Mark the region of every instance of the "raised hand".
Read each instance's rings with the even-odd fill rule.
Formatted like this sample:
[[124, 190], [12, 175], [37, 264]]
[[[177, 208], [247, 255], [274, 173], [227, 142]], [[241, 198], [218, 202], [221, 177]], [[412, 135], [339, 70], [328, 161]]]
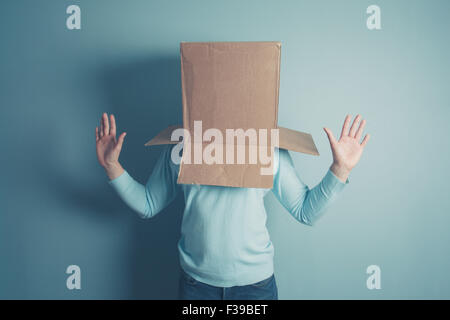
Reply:
[[363, 152], [364, 148], [369, 140], [370, 135], [366, 134], [362, 142], [360, 143], [364, 128], [366, 124], [366, 120], [361, 121], [361, 116], [357, 115], [350, 128], [351, 116], [347, 115], [344, 122], [339, 140], [336, 140], [331, 130], [327, 128], [324, 128], [329, 140], [333, 156], [333, 162], [331, 169], [336, 176], [342, 181], [345, 182], [350, 172], [356, 165], [359, 161]]
[[103, 113], [100, 123], [100, 130], [97, 126], [95, 130], [96, 138], [96, 147], [97, 157], [100, 164], [105, 170], [110, 179], [114, 179], [123, 173], [123, 169], [119, 162], [119, 157], [126, 133], [125, 131], [116, 140], [116, 124], [114, 115], [110, 114], [110, 123], [108, 120], [108, 114]]

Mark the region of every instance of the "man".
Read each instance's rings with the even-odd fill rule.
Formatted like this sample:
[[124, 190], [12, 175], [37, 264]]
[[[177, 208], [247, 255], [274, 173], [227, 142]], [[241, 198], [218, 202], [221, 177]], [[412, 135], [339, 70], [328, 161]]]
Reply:
[[271, 191], [296, 220], [304, 224], [313, 225], [348, 182], [349, 173], [357, 164], [370, 137], [368, 133], [360, 143], [366, 122], [358, 114], [351, 125], [351, 115], [345, 118], [340, 137], [337, 141], [330, 129], [324, 128], [329, 140], [333, 156], [333, 162], [323, 179], [316, 187], [309, 189], [298, 176], [288, 151], [280, 149], [275, 155], [273, 189], [238, 188], [215, 186], [177, 184], [178, 166], [171, 161], [171, 146], [166, 146], [145, 186], [135, 181], [119, 163], [119, 157], [126, 133], [124, 131], [116, 140], [116, 122], [114, 116], [103, 113], [100, 128], [96, 127], [96, 146], [98, 161], [105, 170], [109, 178], [109, 183], [123, 200], [143, 218], [153, 217], [170, 203], [175, 197], [178, 191], [183, 191], [185, 199], [185, 208], [182, 221], [181, 236], [178, 245], [182, 274], [180, 278], [179, 297], [183, 299], [278, 299], [278, 293], [274, 275], [273, 260], [274, 249], [266, 227], [266, 214], [263, 199], [266, 194]]

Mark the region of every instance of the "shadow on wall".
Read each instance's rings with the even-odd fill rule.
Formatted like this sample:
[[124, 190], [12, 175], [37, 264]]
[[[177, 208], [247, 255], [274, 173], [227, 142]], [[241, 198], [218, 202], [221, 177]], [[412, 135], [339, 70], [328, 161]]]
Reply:
[[[121, 223], [132, 229], [125, 234], [132, 239], [124, 239], [129, 245], [125, 254], [126, 261], [119, 263], [125, 266], [125, 270], [120, 269], [120, 274], [127, 278], [122, 280], [130, 291], [117, 293], [108, 296], [135, 299], [177, 299], [178, 281], [180, 271], [177, 248], [184, 205], [184, 200], [181, 193], [168, 207], [151, 219], [145, 220], [139, 218], [137, 214], [126, 206], [113, 190], [105, 186], [105, 179], [86, 186], [85, 180], [57, 167], [45, 178], [49, 188], [69, 206], [73, 206], [86, 222], [96, 224], [115, 219], [114, 223]], [[126, 130], [127, 135], [120, 159], [131, 176], [141, 183], [145, 184], [163, 147], [145, 148], [144, 143], [168, 125], [182, 123], [180, 68], [179, 56], [147, 59], [136, 59], [128, 58], [110, 65], [98, 67], [93, 75], [101, 87], [108, 110], [99, 110], [99, 117], [102, 111], [108, 111], [116, 116], [119, 134]], [[92, 150], [92, 157], [96, 162], [94, 134], [89, 142], [89, 150]], [[117, 259], [125, 258], [119, 252]], [[100, 167], [95, 163], [99, 172]]]
[[[180, 60], [178, 56], [132, 61], [128, 60], [121, 64], [117, 64], [102, 74], [106, 98], [111, 111], [115, 114], [118, 124], [118, 134], [126, 129], [128, 138], [133, 137], [127, 141], [127, 149], [121, 157], [121, 161], [127, 164], [127, 169], [133, 177], [142, 183], [146, 182], [161, 151], [161, 147], [153, 147], [145, 149], [144, 143], [168, 125], [182, 123]], [[181, 219], [184, 207], [184, 201], [181, 191], [176, 200], [156, 216], [148, 220], [135, 219], [132, 245], [129, 252], [130, 269], [129, 274], [129, 279], [132, 284], [132, 299], [176, 299], [178, 290], [178, 278], [180, 269], [178, 258], [177, 244], [180, 234]], [[117, 197], [112, 202], [122, 201]], [[144, 149], [146, 157], [141, 157]]]

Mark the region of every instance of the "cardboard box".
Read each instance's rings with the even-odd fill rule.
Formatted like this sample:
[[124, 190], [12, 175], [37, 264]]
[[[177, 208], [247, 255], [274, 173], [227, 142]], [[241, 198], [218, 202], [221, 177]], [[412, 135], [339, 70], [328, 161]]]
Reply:
[[[180, 128], [184, 129], [184, 147], [178, 179], [178, 183], [253, 188], [271, 188], [273, 184], [273, 175], [267, 160], [273, 165], [274, 147], [314, 155], [320, 155], [310, 134], [279, 127], [277, 123], [280, 69], [281, 42], [182, 42], [180, 46], [182, 87], [183, 126], [170, 126], [145, 144], [147, 146], [179, 143], [171, 140], [171, 133]], [[214, 163], [199, 159], [203, 156], [213, 156]], [[239, 133], [249, 133], [243, 137], [238, 138]], [[242, 164], [242, 155], [246, 160]], [[267, 157], [260, 156], [266, 152]]]

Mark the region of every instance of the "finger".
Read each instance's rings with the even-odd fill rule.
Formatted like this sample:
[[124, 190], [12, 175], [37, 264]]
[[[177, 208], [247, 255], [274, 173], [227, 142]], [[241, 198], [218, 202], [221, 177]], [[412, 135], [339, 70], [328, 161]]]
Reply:
[[111, 114], [110, 117], [110, 133], [115, 139], [116, 133], [116, 125], [115, 118], [113, 114]]
[[126, 132], [124, 132], [119, 136], [118, 141], [116, 147], [119, 151], [119, 153], [121, 149], [124, 141], [125, 135], [126, 137]]
[[104, 127], [104, 135], [109, 135], [109, 124], [108, 117], [106, 113], [104, 113], [102, 119], [103, 119]]
[[327, 135], [331, 146], [334, 146], [336, 142], [336, 140], [331, 130], [327, 128], [324, 128], [324, 132], [325, 131]]
[[103, 114], [100, 121], [100, 129], [99, 134], [101, 139], [104, 135], [104, 131], [103, 120]]
[[352, 125], [350, 129], [349, 136], [353, 138], [354, 138], [358, 127], [359, 122], [361, 118], [362, 117], [358, 114], [354, 120]]
[[349, 126], [351, 118], [351, 115], [347, 115], [344, 121], [344, 122], [341, 133], [340, 139], [344, 136], [348, 135]]
[[100, 139], [99, 135], [99, 132], [98, 127], [95, 128], [96, 142]]
[[370, 134], [366, 134], [361, 144], [362, 147], [366, 147], [365, 146], [369, 140], [370, 138]]
[[355, 138], [358, 140], [356, 141], [360, 141], [364, 128], [366, 124], [366, 120], [364, 119], [363, 119], [360, 124], [355, 136]]

